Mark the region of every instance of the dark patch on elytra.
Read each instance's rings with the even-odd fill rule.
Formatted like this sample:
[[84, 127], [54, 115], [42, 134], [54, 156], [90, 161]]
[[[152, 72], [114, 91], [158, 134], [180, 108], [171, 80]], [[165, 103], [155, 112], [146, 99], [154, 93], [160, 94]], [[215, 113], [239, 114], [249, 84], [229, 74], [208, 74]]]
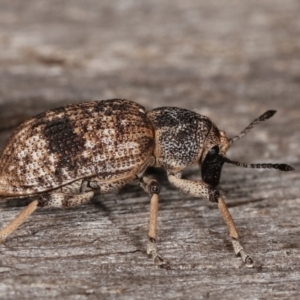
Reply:
[[116, 124], [115, 124], [117, 131], [117, 137], [119, 138], [123, 136], [124, 132], [126, 132], [126, 125], [125, 127], [123, 123], [124, 117], [124, 115], [122, 114], [120, 114], [116, 116]]
[[56, 115], [61, 113], [65, 113], [67, 106], [63, 106], [61, 107], [53, 108], [53, 109], [43, 112], [33, 117], [34, 121], [34, 123], [32, 125], [32, 129], [41, 125], [47, 123], [47, 117], [50, 113], [54, 113]]
[[77, 165], [76, 158], [77, 160], [77, 155], [81, 153], [84, 149], [85, 140], [80, 136], [73, 131], [73, 127], [72, 123], [68, 118], [64, 117], [65, 118], [58, 118], [47, 122], [44, 131], [44, 135], [48, 143], [48, 148], [50, 153], [58, 154], [59, 160], [56, 166], [56, 174], [59, 175], [61, 168], [68, 168], [68, 170], [72, 170], [76, 169]]
[[111, 100], [106, 100], [100, 101], [96, 104], [95, 109], [95, 111], [100, 112], [107, 116], [115, 115], [116, 113], [123, 114], [127, 112], [129, 112], [133, 113], [133, 109], [142, 109], [144, 108], [140, 105], [132, 101], [124, 99], [109, 99]]
[[125, 106], [124, 108], [125, 100], [127, 103], [127, 100], [117, 99], [110, 99], [112, 100], [107, 100], [99, 101], [95, 107], [96, 112], [100, 112], [107, 116], [110, 116], [116, 113], [116, 111], [124, 110]]

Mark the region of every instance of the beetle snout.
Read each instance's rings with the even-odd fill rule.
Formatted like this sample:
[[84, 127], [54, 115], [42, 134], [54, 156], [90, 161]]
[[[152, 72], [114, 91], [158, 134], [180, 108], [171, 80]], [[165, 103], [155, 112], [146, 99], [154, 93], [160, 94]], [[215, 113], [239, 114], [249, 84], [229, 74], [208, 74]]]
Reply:
[[222, 168], [225, 161], [224, 162], [223, 156], [219, 155], [217, 155], [214, 160], [210, 160], [206, 157], [204, 161], [201, 165], [201, 170], [202, 180], [206, 183], [212, 186], [216, 186], [219, 184]]
[[227, 151], [230, 145], [225, 132], [217, 129], [215, 126], [211, 131], [207, 139], [210, 143], [212, 145], [206, 153], [204, 157], [199, 161], [199, 165], [201, 165], [201, 170], [202, 180], [206, 183], [212, 186], [217, 186], [220, 180], [222, 168], [225, 162], [224, 158]]

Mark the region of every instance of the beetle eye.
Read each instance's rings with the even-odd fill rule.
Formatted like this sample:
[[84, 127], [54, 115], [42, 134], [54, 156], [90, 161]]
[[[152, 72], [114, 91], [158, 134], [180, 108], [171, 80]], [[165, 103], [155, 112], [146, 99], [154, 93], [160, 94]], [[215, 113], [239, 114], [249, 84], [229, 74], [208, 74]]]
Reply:
[[218, 155], [219, 153], [219, 147], [217, 146], [215, 146], [211, 148], [207, 154], [205, 158], [206, 161], [209, 162], [213, 161]]

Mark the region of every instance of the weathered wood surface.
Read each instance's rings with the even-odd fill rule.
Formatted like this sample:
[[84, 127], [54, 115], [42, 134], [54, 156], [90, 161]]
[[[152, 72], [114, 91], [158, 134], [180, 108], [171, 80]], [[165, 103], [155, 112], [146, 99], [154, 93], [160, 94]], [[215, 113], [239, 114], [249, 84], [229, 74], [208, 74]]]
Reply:
[[[162, 186], [159, 220], [159, 252], [170, 262], [172, 270], [165, 270], [155, 267], [145, 252], [149, 199], [139, 187], [127, 187], [118, 194], [95, 198], [95, 203], [68, 210], [39, 210], [0, 247], [0, 299], [7, 299], [218, 299], [295, 299], [299, 297], [300, 265], [299, 221], [300, 217], [299, 179], [300, 65], [300, 45], [299, 0], [200, 1], [196, 0], [177, 1], [49, 1], [0, 1], [0, 142], [1, 148], [15, 126], [30, 116], [49, 108], [68, 103], [91, 99], [103, 99], [119, 97], [135, 100], [149, 109], [159, 106], [168, 105], [199, 109], [232, 137], [267, 109], [277, 109], [279, 113], [271, 120], [262, 124], [230, 150], [229, 157], [249, 162], [287, 162], [295, 167], [297, 171], [285, 174], [274, 171], [247, 170], [225, 165], [220, 185], [241, 234], [243, 243], [256, 262], [256, 268], [246, 269], [234, 255], [224, 225], [214, 204], [178, 193], [167, 181], [164, 173], [158, 173]], [[0, 227], [4, 226], [21, 210], [18, 200], [0, 204], [1, 214]], [[197, 168], [185, 172], [186, 178], [195, 179], [201, 177]]]

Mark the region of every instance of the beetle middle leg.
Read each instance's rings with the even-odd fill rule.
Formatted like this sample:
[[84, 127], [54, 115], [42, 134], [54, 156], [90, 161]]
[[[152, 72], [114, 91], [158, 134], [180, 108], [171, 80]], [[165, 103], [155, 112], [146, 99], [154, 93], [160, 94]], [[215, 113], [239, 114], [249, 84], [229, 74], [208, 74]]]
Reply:
[[240, 243], [238, 233], [235, 224], [229, 211], [223, 199], [220, 195], [218, 190], [209, 186], [205, 183], [201, 181], [191, 181], [180, 178], [180, 174], [174, 175], [169, 174], [168, 177], [169, 181], [175, 186], [182, 191], [193, 196], [198, 197], [204, 197], [210, 200], [210, 201], [218, 203], [218, 207], [221, 214], [228, 228], [229, 233], [235, 254], [240, 255], [243, 261], [247, 267], [253, 267], [253, 261], [251, 257], [247, 254]]
[[151, 196], [150, 205], [150, 213], [149, 226], [148, 235], [147, 254], [151, 255], [156, 265], [166, 268], [169, 268], [169, 264], [158, 254], [156, 242], [157, 234], [157, 227], [158, 207], [159, 201], [160, 185], [156, 180], [146, 176], [143, 176], [140, 181], [141, 187]]

